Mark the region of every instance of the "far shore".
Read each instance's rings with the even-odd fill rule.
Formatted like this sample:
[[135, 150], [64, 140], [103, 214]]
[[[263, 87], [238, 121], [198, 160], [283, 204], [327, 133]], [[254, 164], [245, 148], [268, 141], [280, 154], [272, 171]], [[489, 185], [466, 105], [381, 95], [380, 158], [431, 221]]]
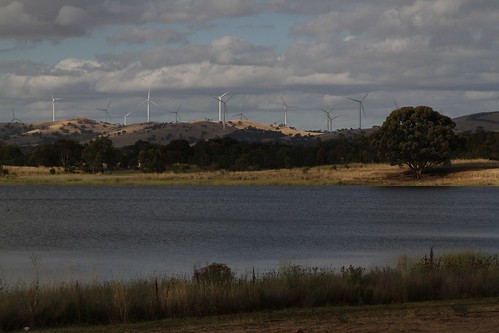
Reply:
[[423, 174], [423, 179], [417, 181], [407, 167], [391, 166], [387, 164], [351, 164], [331, 165], [308, 168], [308, 167], [289, 169], [254, 171], [229, 171], [225, 170], [207, 171], [166, 172], [160, 174], [126, 170], [114, 171], [108, 171], [96, 174], [80, 173], [65, 173], [62, 168], [54, 168], [55, 174], [50, 173], [50, 167], [25, 167], [3, 166], [9, 173], [0, 177], [0, 184], [51, 185], [111, 185], [126, 186], [130, 185], [153, 186], [170, 186], [177, 185], [196, 186], [200, 185], [215, 186], [322, 186], [345, 185], [388, 186], [499, 186], [499, 161], [492, 161], [481, 159], [475, 160], [456, 160], [449, 166], [440, 166], [429, 170]]

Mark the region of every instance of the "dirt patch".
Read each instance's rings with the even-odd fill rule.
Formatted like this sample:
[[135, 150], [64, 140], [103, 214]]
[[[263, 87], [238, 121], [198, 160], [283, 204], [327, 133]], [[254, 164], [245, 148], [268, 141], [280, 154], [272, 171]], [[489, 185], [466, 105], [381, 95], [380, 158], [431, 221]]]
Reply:
[[[252, 333], [261, 332], [270, 332], [274, 333], [287, 332], [301, 333], [314, 332], [450, 332], [496, 332], [499, 325], [499, 303], [495, 306], [476, 306], [464, 305], [456, 307], [452, 305], [448, 306], [440, 305], [432, 306], [424, 305], [420, 306], [416, 305], [401, 309], [389, 307], [381, 310], [377, 308], [362, 307], [361, 309], [353, 309], [349, 308], [344, 310], [338, 308], [310, 310], [302, 313], [298, 309], [295, 315], [283, 318], [275, 314], [268, 314], [266, 319], [256, 317], [237, 323], [217, 323], [212, 327], [208, 324], [201, 327], [190, 326], [171, 330], [171, 332], [215, 332], [219, 333], [238, 332]], [[157, 332], [166, 332], [159, 329]]]

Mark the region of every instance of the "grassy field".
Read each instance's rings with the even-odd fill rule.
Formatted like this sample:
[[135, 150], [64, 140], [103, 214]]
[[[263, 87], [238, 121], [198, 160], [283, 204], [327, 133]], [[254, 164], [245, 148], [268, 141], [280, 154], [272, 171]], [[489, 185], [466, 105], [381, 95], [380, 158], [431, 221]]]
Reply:
[[453, 161], [451, 166], [438, 167], [424, 174], [422, 180], [416, 180], [407, 169], [385, 164], [357, 164], [274, 170], [238, 172], [225, 171], [197, 172], [187, 172], [181, 173], [167, 172], [160, 174], [146, 174], [139, 172], [123, 171], [101, 174], [66, 174], [57, 169], [55, 176], [49, 173], [50, 168], [40, 167], [4, 167], [9, 171], [8, 175], [0, 177], [0, 184], [75, 185], [320, 185], [370, 185], [393, 186], [495, 186], [499, 185], [499, 161], [477, 160]]

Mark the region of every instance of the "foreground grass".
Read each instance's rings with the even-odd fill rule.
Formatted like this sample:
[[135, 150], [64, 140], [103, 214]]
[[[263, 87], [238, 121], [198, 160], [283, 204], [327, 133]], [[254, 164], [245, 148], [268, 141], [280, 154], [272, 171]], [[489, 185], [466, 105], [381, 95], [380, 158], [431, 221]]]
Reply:
[[[57, 285], [42, 285], [36, 280], [29, 285], [3, 286], [0, 292], [0, 330], [16, 330], [28, 326], [34, 328], [61, 327], [95, 325], [112, 325], [169, 319], [162, 324], [197, 323], [199, 318], [241, 314], [255, 312], [266, 312], [300, 308], [305, 309], [336, 306], [355, 306], [404, 303], [491, 297], [499, 297], [499, 254], [491, 255], [474, 252], [462, 252], [434, 258], [433, 253], [412, 264], [402, 257], [397, 268], [378, 268], [367, 271], [360, 267], [345, 267], [338, 271], [291, 266], [281, 267], [278, 271], [259, 276], [255, 275], [236, 277], [228, 266], [221, 264], [214, 264], [195, 270], [192, 277], [164, 277], [125, 282], [117, 281], [87, 284], [81, 284], [76, 281]], [[468, 309], [457, 306], [454, 311], [465, 313]]]
[[126, 333], [175, 332], [179, 333], [214, 332], [259, 332], [362, 332], [452, 332], [496, 332], [499, 325], [499, 299], [494, 298], [423, 302], [388, 305], [352, 306], [308, 308], [297, 308], [268, 312], [259, 312], [191, 318], [169, 319], [142, 323], [84, 327], [69, 327], [39, 330], [46, 333]]
[[216, 185], [327, 185], [373, 185], [396, 186], [463, 186], [472, 185], [476, 186], [499, 185], [499, 161], [475, 160], [460, 160], [453, 162], [452, 166], [435, 168], [424, 175], [422, 180], [416, 180], [406, 168], [401, 168], [383, 164], [358, 164], [274, 170], [237, 172], [222, 171], [177, 173], [169, 172], [161, 174], [146, 174], [139, 172], [118, 172], [102, 174], [65, 174], [60, 171], [55, 175], [50, 175], [50, 168], [6, 167], [10, 174], [0, 178], [0, 184], [69, 185]]

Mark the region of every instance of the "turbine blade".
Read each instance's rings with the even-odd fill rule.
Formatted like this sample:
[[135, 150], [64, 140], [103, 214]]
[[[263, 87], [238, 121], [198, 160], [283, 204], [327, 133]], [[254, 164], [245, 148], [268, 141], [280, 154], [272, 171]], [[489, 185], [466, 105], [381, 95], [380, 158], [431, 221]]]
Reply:
[[289, 108], [288, 107], [284, 100], [282, 96], [281, 97], [282, 102], [285, 107], [285, 108]]
[[361, 102], [364, 101], [365, 98], [369, 95], [370, 91], [369, 90], [361, 100]]
[[354, 101], [358, 103], [361, 103], [361, 101], [353, 98], [347, 97], [346, 98], [353, 101]]
[[177, 109], [177, 112], [179, 112], [182, 105], [180, 104]]
[[232, 95], [224, 102], [228, 102], [234, 95]]
[[364, 107], [362, 103], [360, 103], [362, 111], [363, 111], [365, 117], [366, 119], [366, 115]]
[[228, 91], [226, 92], [221, 95], [220, 94], [220, 98], [222, 98], [230, 92]]
[[159, 107], [158, 104], [157, 105], [154, 101], [150, 100], [150, 104], [151, 103], [157, 107]]

